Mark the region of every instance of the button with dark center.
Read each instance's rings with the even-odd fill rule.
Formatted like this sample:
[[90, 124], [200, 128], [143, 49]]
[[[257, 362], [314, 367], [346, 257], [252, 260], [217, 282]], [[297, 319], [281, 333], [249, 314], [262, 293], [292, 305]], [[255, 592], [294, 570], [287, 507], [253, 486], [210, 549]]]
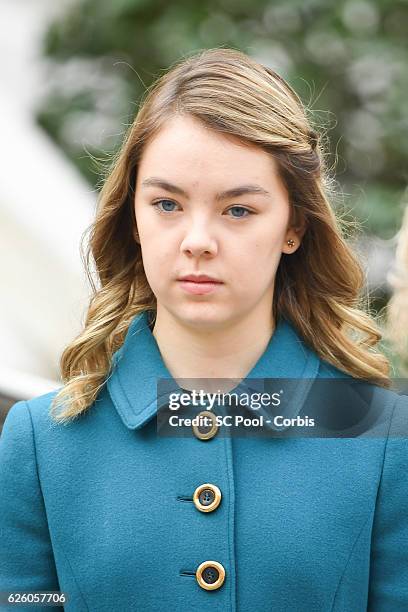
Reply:
[[196, 571], [196, 578], [198, 583], [203, 589], [208, 590], [214, 590], [220, 588], [224, 582], [225, 578], [225, 570], [221, 563], [211, 560], [207, 560], [209, 561], [205, 561], [199, 565]]
[[213, 438], [216, 434], [218, 430], [218, 426], [216, 422], [216, 416], [213, 412], [209, 411], [202, 411], [194, 417], [199, 419], [199, 425], [193, 425], [192, 427], [194, 434], [198, 439], [203, 440], [207, 440]]
[[221, 492], [219, 488], [215, 485], [210, 483], [205, 483], [196, 488], [193, 495], [193, 501], [197, 509], [202, 512], [210, 512], [216, 509], [219, 505], [221, 501]]

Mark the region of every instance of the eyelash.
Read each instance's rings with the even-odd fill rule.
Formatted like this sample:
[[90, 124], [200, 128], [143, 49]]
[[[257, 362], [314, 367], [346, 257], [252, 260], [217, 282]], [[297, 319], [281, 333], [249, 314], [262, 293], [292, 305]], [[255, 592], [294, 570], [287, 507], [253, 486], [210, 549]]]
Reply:
[[[160, 215], [161, 214], [170, 214], [176, 211], [173, 210], [171, 211], [165, 211], [159, 208], [158, 205], [162, 202], [170, 202], [173, 204], [177, 204], [173, 201], [168, 199], [162, 199], [152, 202], [152, 206], [154, 206]], [[240, 216], [241, 217], [236, 217], [229, 215], [234, 219], [239, 219], [248, 217], [253, 214], [255, 214], [254, 212], [243, 206], [237, 205], [233, 206], [227, 210], [230, 210], [236, 208], [242, 209], [246, 211], [247, 211], [248, 214]]]

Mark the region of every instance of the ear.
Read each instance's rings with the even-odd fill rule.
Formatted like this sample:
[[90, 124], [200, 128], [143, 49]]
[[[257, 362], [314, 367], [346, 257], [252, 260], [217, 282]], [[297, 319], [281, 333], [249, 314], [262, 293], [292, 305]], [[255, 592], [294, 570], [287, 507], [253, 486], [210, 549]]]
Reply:
[[135, 241], [140, 245], [140, 240], [136, 227], [134, 227], [133, 230], [133, 236]]
[[304, 234], [306, 230], [306, 224], [301, 225], [296, 227], [289, 227], [285, 235], [284, 242], [282, 248], [282, 252], [286, 254], [293, 254], [299, 247], [301, 243]]

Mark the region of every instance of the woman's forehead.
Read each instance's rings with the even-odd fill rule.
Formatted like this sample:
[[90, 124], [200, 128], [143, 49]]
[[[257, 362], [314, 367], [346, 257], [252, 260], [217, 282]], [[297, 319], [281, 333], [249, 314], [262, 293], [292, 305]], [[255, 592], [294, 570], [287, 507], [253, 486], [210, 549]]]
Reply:
[[191, 121], [190, 118], [176, 118], [165, 125], [148, 143], [141, 157], [138, 170], [138, 183], [140, 187], [148, 181], [153, 185], [152, 176], [184, 188], [180, 183], [188, 183], [194, 188], [193, 183], [212, 182], [221, 183], [224, 189], [228, 185], [231, 189], [243, 184], [258, 185], [260, 193], [277, 187], [276, 182], [278, 178], [277, 165], [272, 156], [259, 147], [229, 137], [205, 126], [196, 120]]

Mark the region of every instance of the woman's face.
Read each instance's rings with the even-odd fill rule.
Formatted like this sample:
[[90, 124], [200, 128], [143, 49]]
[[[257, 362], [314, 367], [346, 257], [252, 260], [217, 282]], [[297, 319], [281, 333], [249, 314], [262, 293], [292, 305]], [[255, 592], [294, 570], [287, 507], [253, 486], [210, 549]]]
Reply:
[[[135, 214], [145, 273], [151, 288], [157, 299], [157, 313], [162, 308], [183, 324], [199, 328], [218, 329], [237, 322], [257, 310], [266, 309], [271, 312], [275, 275], [282, 253], [292, 253], [299, 247], [299, 236], [288, 227], [290, 211], [287, 192], [277, 175], [274, 159], [256, 146], [248, 146], [208, 128], [190, 115], [170, 119], [145, 148], [138, 169], [135, 198]], [[222, 282], [212, 287], [180, 282], [180, 277], [192, 274], [210, 276]], [[285, 243], [290, 237], [296, 242], [291, 248]]]

